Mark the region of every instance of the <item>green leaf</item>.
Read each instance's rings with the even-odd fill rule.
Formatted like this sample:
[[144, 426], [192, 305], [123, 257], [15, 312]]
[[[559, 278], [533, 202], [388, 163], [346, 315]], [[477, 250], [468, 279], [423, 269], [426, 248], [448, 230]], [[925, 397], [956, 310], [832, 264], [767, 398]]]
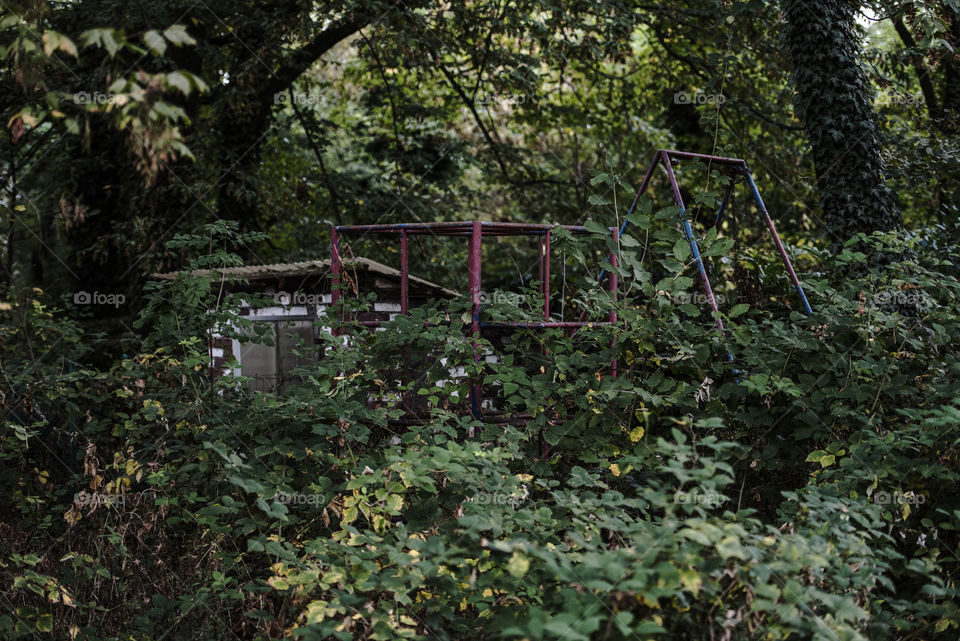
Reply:
[[176, 46], [185, 45], [191, 45], [196, 44], [196, 40], [188, 34], [184, 25], [176, 24], [171, 26], [164, 31], [164, 37]]
[[680, 213], [680, 208], [675, 205], [670, 205], [672, 206], [665, 207], [658, 211], [654, 216], [654, 220], [662, 220], [677, 217]]
[[594, 220], [590, 219], [585, 222], [584, 226], [588, 232], [599, 234], [607, 235], [611, 234], [609, 228], [605, 226]]
[[59, 50], [76, 58], [78, 54], [76, 46], [71, 39], [64, 35], [53, 31], [48, 31], [43, 34], [42, 39], [44, 43], [44, 52], [49, 57], [55, 50]]
[[282, 591], [288, 590], [290, 586], [289, 582], [285, 579], [281, 577], [271, 577], [267, 582], [275, 589]]
[[389, 494], [386, 499], [386, 505], [387, 509], [393, 513], [399, 513], [403, 506], [403, 497], [399, 495], [395, 494]]
[[517, 578], [523, 577], [529, 569], [530, 565], [530, 561], [524, 554], [519, 551], [515, 550], [512, 555], [507, 565], [508, 572], [513, 576]]
[[739, 316], [745, 313], [749, 310], [750, 306], [744, 303], [742, 303], [733, 306], [728, 315], [731, 319]]
[[167, 74], [166, 79], [168, 84], [180, 90], [185, 96], [189, 96], [192, 89], [190, 79], [183, 73], [178, 71]]
[[356, 520], [358, 516], [358, 510], [355, 506], [347, 508], [343, 511], [342, 520], [342, 524], [346, 525]]
[[725, 536], [716, 546], [717, 552], [725, 559], [732, 557], [744, 560], [748, 559], [748, 554], [744, 549], [739, 539], [733, 536]]
[[720, 238], [710, 245], [702, 252], [702, 256], [707, 257], [727, 255], [735, 242], [732, 239], [726, 238]]
[[835, 455], [829, 453], [823, 450], [815, 450], [808, 455], [805, 462], [816, 462], [820, 464], [823, 469], [835, 463], [836, 459]]
[[100, 40], [112, 59], [116, 54], [120, 46], [116, 39], [112, 30], [103, 29]]
[[610, 186], [613, 186], [613, 179], [611, 175], [606, 173], [597, 173], [590, 181], [590, 186], [596, 186], [600, 184], [600, 183], [604, 183]]
[[676, 241], [673, 247], [673, 254], [681, 263], [685, 263], [690, 258], [692, 250], [689, 243], [684, 238]]
[[158, 55], [162, 56], [165, 52], [167, 48], [167, 44], [161, 33], [155, 30], [149, 30], [143, 35], [143, 40], [149, 49]]
[[649, 214], [643, 213], [635, 213], [628, 218], [630, 224], [639, 228], [643, 230], [648, 230], [650, 226], [650, 219]]
[[36, 627], [37, 631], [42, 632], [52, 632], [53, 628], [53, 618], [52, 614], [47, 613], [40, 616], [37, 620]]
[[661, 633], [666, 631], [661, 625], [653, 621], [643, 621], [633, 629], [633, 636], [642, 635], [648, 635]]

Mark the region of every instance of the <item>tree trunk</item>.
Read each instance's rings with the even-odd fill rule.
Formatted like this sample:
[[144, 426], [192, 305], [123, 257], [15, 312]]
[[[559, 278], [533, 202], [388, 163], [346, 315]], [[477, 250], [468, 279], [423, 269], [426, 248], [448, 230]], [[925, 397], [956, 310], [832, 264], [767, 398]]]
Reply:
[[836, 247], [858, 232], [888, 231], [900, 227], [901, 219], [894, 195], [885, 184], [881, 151], [872, 103], [873, 92], [859, 63], [861, 49], [855, 19], [859, 3], [854, 0], [824, 0], [814, 3], [807, 0], [784, 0], [783, 10], [786, 23], [783, 31], [785, 46], [793, 64], [794, 107], [798, 118], [803, 121], [812, 152], [821, 205], [825, 216], [826, 230]]

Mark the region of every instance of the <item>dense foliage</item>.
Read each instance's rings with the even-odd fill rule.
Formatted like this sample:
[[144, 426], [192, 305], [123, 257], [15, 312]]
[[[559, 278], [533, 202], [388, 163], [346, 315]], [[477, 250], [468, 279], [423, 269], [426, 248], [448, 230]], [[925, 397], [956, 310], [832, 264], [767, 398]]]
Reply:
[[[824, 638], [953, 638], [960, 622], [955, 603], [958, 497], [950, 490], [957, 482], [959, 285], [954, 266], [926, 256], [833, 287], [831, 274], [866, 260], [863, 254], [822, 255], [823, 277], [809, 281], [817, 314], [811, 319], [787, 310], [750, 311], [745, 303], [729, 308], [726, 336], [676, 296], [688, 290], [671, 224], [657, 229], [648, 247], [639, 239], [658, 217], [647, 215], [628, 226], [620, 273], [635, 294], [616, 303], [626, 323], [568, 335], [558, 332], [523, 336], [525, 360], [508, 358], [483, 373], [488, 387], [501, 387], [507, 407], [533, 414], [523, 427], [482, 427], [454, 414], [468, 382], [448, 379], [451, 364], [474, 371], [472, 351], [453, 310], [418, 309], [385, 332], [362, 332], [346, 347], [331, 335], [302, 384], [284, 397], [247, 393], [229, 378], [210, 383], [203, 330], [230, 319], [206, 313], [216, 290], [204, 276], [189, 276], [155, 291], [142, 321], [152, 330], [137, 353], [103, 372], [81, 366], [89, 339], [57, 311], [34, 299], [17, 302], [4, 337], [5, 404], [19, 409], [6, 420], [3, 445], [4, 580], [8, 586], [0, 628], [7, 637], [49, 631], [75, 638], [263, 638], [291, 632], [295, 638]], [[367, 403], [385, 390], [428, 396], [433, 410], [424, 424], [398, 429], [395, 405]], [[428, 375], [404, 391], [390, 376], [406, 347]], [[600, 313], [613, 304], [604, 291], [586, 289], [583, 304]], [[226, 227], [178, 244], [223, 246]], [[41, 352], [60, 342], [59, 356], [46, 364], [18, 346]], [[621, 359], [620, 376], [607, 374], [613, 357]], [[782, 286], [783, 275], [771, 275], [770, 292]], [[547, 458], [540, 457], [540, 438], [550, 445]], [[222, 249], [207, 261], [229, 262]], [[655, 283], [650, 268], [667, 274]]]
[[[952, 640], [960, 636], [957, 577], [960, 561], [960, 218], [958, 110], [960, 23], [956, 2], [638, 2], [554, 0], [133, 3], [81, 0], [74, 2], [4, 2], [0, 16], [0, 107], [8, 134], [0, 143], [0, 639], [152, 640], [247, 639], [857, 639]], [[244, 378], [212, 376], [211, 334], [271, 340], [202, 269], [327, 257], [330, 224], [444, 219], [584, 223], [588, 237], [554, 230], [555, 304], [569, 318], [619, 316], [615, 325], [516, 332], [497, 362], [477, 362], [465, 326], [470, 303], [461, 296], [413, 309], [376, 332], [348, 324], [346, 341], [321, 321], [319, 346], [302, 345], [298, 382], [282, 395], [251, 393]], [[617, 244], [608, 229], [621, 223], [653, 149], [673, 147], [747, 158], [815, 310], [808, 318], [741, 182], [719, 225], [711, 224], [729, 178], [689, 162], [674, 168], [719, 299], [722, 332], [697, 293], [695, 264], [661, 175], [634, 210]], [[537, 245], [513, 240], [484, 246], [484, 288], [508, 290], [483, 309], [487, 318], [535, 318], [542, 305], [531, 260]], [[414, 273], [463, 291], [463, 246], [427, 238], [412, 252]], [[465, 410], [470, 379], [479, 379], [502, 410], [530, 417], [514, 425], [481, 424]], [[396, 265], [396, 254], [366, 239], [348, 250]], [[621, 292], [615, 300], [597, 279], [600, 268], [617, 272]], [[367, 310], [370, 298], [346, 296], [342, 312]], [[399, 401], [419, 407], [421, 421], [407, 421]], [[167, 268], [181, 271], [173, 282], [151, 278]], [[81, 305], [91, 291], [109, 304]]]

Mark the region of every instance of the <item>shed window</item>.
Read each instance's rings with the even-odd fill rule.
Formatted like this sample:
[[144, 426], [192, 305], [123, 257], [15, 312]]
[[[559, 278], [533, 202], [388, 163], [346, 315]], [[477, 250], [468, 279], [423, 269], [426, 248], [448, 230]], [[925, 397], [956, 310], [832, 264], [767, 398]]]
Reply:
[[273, 345], [251, 342], [241, 342], [240, 353], [241, 376], [252, 378], [251, 391], [260, 392], [284, 392], [291, 385], [301, 381], [303, 377], [292, 375], [295, 369], [314, 360], [315, 333], [312, 321], [271, 321], [272, 331], [266, 334], [272, 337]]

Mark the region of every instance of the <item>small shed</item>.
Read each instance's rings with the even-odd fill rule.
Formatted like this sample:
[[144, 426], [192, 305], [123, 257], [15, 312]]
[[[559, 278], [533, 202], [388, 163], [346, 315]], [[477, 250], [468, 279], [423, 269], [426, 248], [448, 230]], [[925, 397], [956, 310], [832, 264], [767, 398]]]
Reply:
[[[307, 363], [294, 352], [302, 339], [304, 346], [315, 346], [321, 333], [331, 329], [318, 322], [325, 318], [327, 309], [332, 303], [329, 259], [290, 263], [244, 266], [197, 272], [224, 283], [224, 293], [238, 294], [241, 301], [240, 314], [256, 322], [269, 324], [273, 345], [214, 336], [209, 346], [215, 376], [238, 375], [253, 378], [252, 390], [264, 392], [282, 392], [298, 379], [292, 373], [295, 368]], [[343, 260], [341, 264], [341, 288], [356, 294], [375, 293], [373, 309], [360, 314], [357, 321], [389, 321], [401, 312], [400, 297], [401, 272], [369, 258], [357, 257]], [[416, 307], [434, 299], [457, 297], [457, 292], [410, 274], [408, 299], [410, 307]], [[268, 299], [268, 303], [252, 304], [243, 298], [243, 293], [258, 294]], [[160, 280], [174, 280], [181, 272], [171, 272], [156, 275]], [[232, 355], [240, 368], [234, 371], [228, 367]]]

